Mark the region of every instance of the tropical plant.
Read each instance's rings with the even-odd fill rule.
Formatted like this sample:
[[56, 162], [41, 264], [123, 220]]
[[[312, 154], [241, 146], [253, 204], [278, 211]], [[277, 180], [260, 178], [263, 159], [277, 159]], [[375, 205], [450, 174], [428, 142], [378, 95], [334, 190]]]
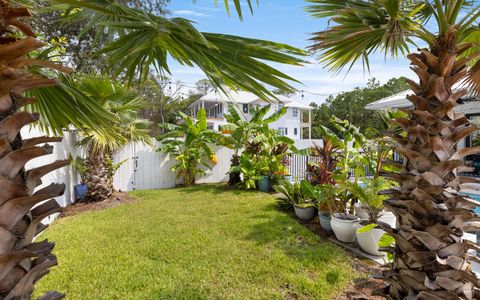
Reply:
[[462, 82], [473, 94], [480, 92], [480, 64], [477, 58], [480, 52], [478, 19], [480, 15], [480, 7], [476, 1], [453, 0], [414, 1], [404, 0], [365, 1], [349, 0], [342, 1], [326, 0], [310, 0], [311, 4], [308, 9], [314, 17], [330, 17], [334, 23], [331, 27], [314, 35], [312, 49], [322, 51], [321, 60], [335, 72], [361, 59], [367, 68], [369, 64], [368, 56], [377, 49], [395, 55], [408, 53], [412, 44], [421, 40], [424, 44], [418, 51], [407, 55], [420, 81], [407, 80], [413, 92], [407, 98], [414, 106], [408, 110], [408, 117], [395, 120], [405, 129], [407, 136], [394, 136], [397, 142], [396, 151], [404, 156], [405, 161], [400, 171], [384, 174], [389, 178], [398, 182], [401, 189], [390, 191], [391, 197], [383, 203], [396, 216], [398, 224], [396, 229], [385, 227], [385, 231], [395, 238], [395, 245], [384, 249], [393, 254], [393, 261], [382, 277], [389, 285], [375, 293], [392, 299], [470, 299], [479, 297], [479, 282], [469, 265], [476, 257], [469, 254], [469, 249], [478, 249], [477, 245], [461, 238], [465, 231], [478, 231], [478, 217], [472, 210], [477, 204], [456, 193], [462, 183], [479, 181], [474, 178], [467, 178], [457, 175], [464, 167], [463, 157], [480, 152], [480, 147], [457, 149], [456, 145], [462, 139], [477, 130], [464, 115], [455, 113], [453, 109], [468, 92], [465, 88], [452, 88]]
[[364, 177], [361, 183], [351, 181], [347, 180], [339, 183], [341, 189], [347, 190], [355, 196], [364, 206], [369, 216], [369, 223], [377, 223], [378, 219], [381, 215], [381, 213], [384, 208], [383, 201], [387, 199], [388, 197], [379, 193], [384, 190], [388, 189], [393, 186], [388, 180], [383, 177], [372, 178]]
[[182, 119], [182, 124], [172, 124], [166, 123], [160, 124], [160, 127], [169, 131], [156, 138], [163, 144], [159, 151], [161, 150], [173, 155], [177, 163], [170, 169], [177, 172], [177, 178], [182, 177], [184, 185], [188, 186], [194, 184], [198, 174], [202, 175], [206, 172], [200, 166], [202, 165], [208, 169], [212, 169], [212, 164], [216, 164], [216, 158], [215, 153], [212, 148], [212, 144], [216, 142], [220, 138], [220, 134], [212, 130], [208, 130], [206, 113], [203, 108], [197, 113], [196, 120], [180, 112], [179, 115]]
[[151, 145], [152, 143], [149, 133], [149, 121], [136, 118], [138, 111], [143, 105], [143, 100], [134, 93], [133, 93], [119, 83], [113, 81], [106, 77], [100, 77], [88, 76], [80, 79], [76, 84], [80, 92], [93, 99], [103, 108], [115, 116], [107, 130], [101, 135], [97, 134], [93, 129], [87, 126], [83, 126], [79, 132], [82, 138], [78, 145], [86, 146], [87, 152], [86, 159], [84, 160], [86, 171], [84, 174], [83, 179], [88, 188], [85, 201], [103, 201], [112, 197], [114, 191], [113, 182], [113, 177], [119, 165], [113, 162], [113, 158], [114, 152], [130, 142], [142, 142]]
[[[247, 162], [248, 158], [242, 159], [239, 155], [240, 150], [244, 149], [242, 156], [248, 157], [255, 162], [257, 175], [262, 175], [269, 176], [273, 174], [286, 174], [286, 168], [285, 159], [290, 150], [296, 151], [293, 140], [283, 136], [280, 136], [277, 130], [269, 128], [269, 124], [281, 118], [286, 112], [286, 108], [282, 108], [265, 117], [271, 108], [271, 104], [259, 108], [252, 107], [251, 111], [252, 117], [248, 120], [239, 114], [235, 107], [230, 107], [228, 116], [226, 114], [226, 119], [229, 123], [222, 126], [222, 130], [229, 132], [220, 139], [220, 143], [229, 148], [234, 150], [231, 161], [230, 179], [229, 183], [233, 185], [239, 183], [241, 179], [240, 175], [242, 167], [241, 162]], [[246, 171], [252, 168], [244, 167]]]
[[301, 183], [301, 188], [306, 197], [307, 197], [313, 201], [317, 207], [319, 211], [325, 214], [330, 214], [337, 211], [338, 202], [336, 198], [337, 194], [337, 190], [335, 185], [328, 183], [324, 184], [312, 185], [308, 180], [303, 180]]
[[334, 179], [335, 172], [337, 167], [337, 160], [340, 153], [339, 149], [334, 144], [332, 140], [327, 137], [323, 137], [322, 141], [322, 145], [314, 144], [314, 147], [310, 151], [310, 155], [318, 160], [311, 162], [307, 162], [307, 166], [306, 171], [307, 177], [310, 182], [315, 185], [326, 184], [330, 184], [334, 185], [336, 183]]
[[311, 199], [307, 198], [302, 187], [302, 183], [298, 181], [293, 182], [293, 183], [286, 180], [282, 180], [277, 184], [272, 187], [276, 192], [281, 193], [284, 197], [284, 199], [288, 201], [291, 205], [295, 205], [299, 207], [310, 207], [314, 205]]

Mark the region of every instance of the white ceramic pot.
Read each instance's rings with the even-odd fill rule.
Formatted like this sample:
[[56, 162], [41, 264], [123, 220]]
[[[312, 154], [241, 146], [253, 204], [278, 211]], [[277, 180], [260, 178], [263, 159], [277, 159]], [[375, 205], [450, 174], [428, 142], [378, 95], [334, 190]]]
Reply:
[[[357, 241], [361, 249], [365, 252], [369, 254], [377, 256], [381, 256], [383, 254], [377, 250], [379, 249], [378, 244], [378, 243], [381, 237], [385, 232], [384, 230], [378, 228], [374, 228], [371, 230], [366, 232], [358, 233], [356, 235]], [[357, 228], [361, 228], [363, 226], [359, 225], [358, 224]]]
[[356, 228], [355, 224], [359, 221], [359, 217], [351, 214], [344, 214], [336, 213], [332, 215], [331, 222], [331, 226], [334, 233], [336, 237], [339, 241], [350, 243], [355, 241], [356, 235]]
[[369, 216], [367, 211], [362, 203], [359, 202], [354, 205], [354, 214], [359, 217], [359, 218], [363, 220], [365, 219], [369, 219]]
[[298, 218], [303, 221], [308, 221], [312, 220], [315, 216], [315, 207], [300, 207], [296, 205], [294, 205], [294, 207], [295, 213]]

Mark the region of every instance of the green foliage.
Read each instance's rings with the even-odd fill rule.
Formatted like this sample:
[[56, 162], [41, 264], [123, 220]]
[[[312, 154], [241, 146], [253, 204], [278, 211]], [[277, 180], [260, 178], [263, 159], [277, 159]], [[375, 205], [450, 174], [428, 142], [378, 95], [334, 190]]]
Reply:
[[[70, 8], [67, 12], [68, 18], [89, 19], [84, 31], [95, 30], [102, 33], [106, 32], [109, 39], [105, 46], [99, 53], [107, 56], [107, 65], [112, 68], [115, 75], [124, 74], [128, 81], [132, 82], [137, 76], [145, 80], [153, 67], [157, 73], [170, 73], [167, 57], [171, 58], [183, 65], [192, 66], [197, 65], [214, 84], [225, 92], [225, 86], [249, 91], [265, 99], [274, 96], [263, 84], [282, 89], [293, 89], [286, 81], [296, 80], [268, 65], [266, 61], [301, 66], [305, 61], [299, 57], [307, 55], [305, 51], [284, 44], [261, 40], [221, 34], [199, 32], [190, 20], [178, 17], [168, 18], [152, 14], [107, 0], [84, 1], [76, 0], [55, 0], [56, 3], [69, 4]], [[82, 8], [74, 12], [73, 8]]]
[[326, 213], [331, 213], [336, 211], [337, 201], [336, 197], [337, 195], [337, 191], [334, 184], [319, 184], [314, 186], [306, 180], [301, 181], [301, 187], [303, 192], [307, 198], [311, 199], [316, 205], [319, 211]]
[[220, 134], [207, 128], [206, 112], [202, 108], [198, 113], [195, 120], [181, 112], [178, 115], [183, 119], [180, 125], [167, 123], [160, 124], [160, 127], [168, 131], [156, 138], [163, 144], [159, 151], [161, 150], [173, 155], [177, 163], [170, 169], [177, 172], [177, 178], [182, 176], [184, 185], [188, 186], [195, 183], [196, 176], [205, 174], [204, 170], [200, 168], [201, 165], [211, 170], [211, 163], [215, 163], [216, 158], [212, 148], [211, 144], [216, 142], [220, 138]]
[[340, 189], [344, 191], [348, 191], [365, 206], [365, 208], [369, 216], [369, 223], [376, 223], [384, 207], [382, 202], [388, 198], [388, 196], [378, 194], [382, 191], [386, 190], [392, 187], [392, 183], [383, 177], [372, 178], [364, 177], [361, 183], [345, 180], [339, 183]]
[[[395, 241], [394, 237], [388, 234], [389, 233], [384, 233], [381, 237], [378, 244], [379, 248], [391, 248], [395, 246]], [[388, 261], [393, 261], [393, 254], [389, 252], [386, 252], [387, 260]]]
[[108, 126], [104, 128], [104, 131], [100, 134], [92, 128], [86, 125], [81, 127], [82, 140], [78, 144], [87, 146], [94, 151], [102, 151], [109, 153], [116, 150], [130, 142], [142, 142], [151, 145], [152, 141], [148, 129], [150, 125], [148, 121], [137, 118], [138, 111], [142, 108], [144, 103], [142, 98], [138, 97], [135, 93], [129, 90], [125, 86], [106, 77], [84, 76], [75, 83], [76, 88], [86, 97], [93, 99], [105, 110], [114, 116]]
[[406, 83], [404, 78], [392, 78], [386, 84], [381, 85], [378, 80], [374, 79], [369, 80], [366, 87], [362, 88], [358, 87], [351, 91], [341, 93], [327, 98], [326, 102], [320, 105], [313, 103], [310, 105], [315, 108], [312, 111], [312, 138], [320, 138], [321, 134], [319, 127], [323, 124], [335, 132], [335, 129], [329, 122], [332, 115], [340, 119], [348, 120], [352, 124], [360, 128], [360, 132], [365, 132], [366, 129], [374, 126], [374, 120], [373, 118], [376, 112], [364, 109], [366, 105], [381, 99], [407, 90], [409, 87]]
[[234, 106], [230, 107], [228, 116], [226, 114], [226, 119], [229, 123], [221, 128], [227, 133], [218, 139], [220, 144], [234, 150], [234, 156], [238, 155], [239, 151], [243, 149], [238, 166], [233, 165], [229, 173], [240, 172], [243, 176], [243, 182], [239, 184], [241, 188], [252, 189], [256, 187], [255, 182], [261, 176], [269, 176], [273, 179], [286, 175], [287, 170], [285, 162], [289, 151], [296, 151], [293, 140], [284, 136], [280, 136], [277, 130], [269, 129], [269, 124], [281, 118], [286, 112], [285, 108], [273, 112], [269, 117], [265, 117], [270, 110], [271, 104], [263, 107], [253, 108], [251, 110], [252, 117], [249, 121], [245, 120], [238, 112]]
[[292, 183], [286, 180], [280, 180], [278, 184], [274, 185], [273, 188], [276, 192], [281, 193], [284, 197], [283, 199], [292, 206], [295, 205], [299, 207], [310, 207], [314, 205], [313, 199], [307, 197], [303, 187], [303, 181], [301, 182], [296, 181]]

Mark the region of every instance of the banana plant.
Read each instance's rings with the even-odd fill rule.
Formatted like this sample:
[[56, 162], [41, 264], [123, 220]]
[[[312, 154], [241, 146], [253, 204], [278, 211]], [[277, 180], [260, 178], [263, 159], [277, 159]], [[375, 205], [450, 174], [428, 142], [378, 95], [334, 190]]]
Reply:
[[221, 137], [220, 133], [208, 129], [206, 111], [202, 108], [198, 113], [195, 120], [186, 114], [179, 112], [182, 124], [174, 124], [164, 123], [158, 126], [168, 131], [156, 138], [163, 143], [162, 147], [157, 151], [163, 151], [174, 156], [176, 163], [170, 170], [177, 172], [177, 178], [182, 177], [184, 186], [194, 185], [197, 175], [204, 175], [205, 171], [199, 166], [203, 166], [210, 170], [216, 162], [216, 157], [212, 147]]

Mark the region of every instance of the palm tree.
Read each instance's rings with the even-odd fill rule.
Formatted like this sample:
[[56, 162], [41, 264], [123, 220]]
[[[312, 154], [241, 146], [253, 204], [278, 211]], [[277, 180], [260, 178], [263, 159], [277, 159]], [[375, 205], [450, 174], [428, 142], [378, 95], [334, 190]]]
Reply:
[[137, 112], [143, 107], [143, 100], [120, 84], [105, 77], [86, 77], [79, 80], [77, 89], [87, 96], [95, 100], [107, 111], [116, 116], [106, 131], [101, 135], [97, 134], [93, 129], [86, 126], [82, 127], [80, 132], [83, 137], [79, 144], [85, 146], [88, 153], [84, 161], [85, 167], [85, 171], [82, 177], [84, 182], [89, 187], [86, 196], [86, 201], [102, 201], [111, 198], [114, 192], [113, 181], [114, 170], [113, 157], [114, 152], [130, 142], [142, 142], [148, 144], [152, 144], [148, 129], [150, 125], [148, 121], [137, 118]]
[[[51, 71], [40, 70], [44, 67], [64, 72], [70, 71], [58, 64], [47, 61], [49, 51], [38, 50], [43, 46], [29, 26], [21, 20], [31, 16], [29, 11], [20, 4], [27, 5], [33, 9], [37, 8], [37, 1], [25, 0], [1, 0], [0, 5], [0, 54], [1, 66], [0, 129], [2, 133], [0, 167], [0, 223], [0, 298], [11, 299], [28, 299], [33, 291], [33, 284], [48, 273], [48, 269], [56, 263], [56, 257], [52, 254], [53, 244], [46, 241], [33, 243], [33, 237], [46, 228], [39, 222], [45, 217], [61, 210], [56, 201], [47, 199], [63, 194], [64, 185], [53, 185], [34, 192], [34, 188], [41, 183], [40, 177], [55, 169], [67, 165], [65, 160], [26, 172], [23, 167], [28, 160], [51, 152], [51, 146], [35, 146], [60, 139], [43, 137], [23, 141], [18, 132], [22, 127], [39, 119], [39, 114], [17, 111], [26, 105], [28, 110], [39, 111], [43, 118], [40, 123], [46, 131], [57, 133], [72, 124], [78, 128], [88, 127], [94, 129], [97, 134], [105, 133], [114, 117], [94, 101], [75, 89], [72, 79]], [[268, 61], [300, 66], [304, 61], [296, 56], [306, 55], [302, 50], [282, 44], [272, 42], [226, 35], [198, 32], [189, 20], [178, 18], [167, 18], [127, 7], [110, 0], [77, 1], [73, 0], [51, 0], [57, 3], [70, 4], [84, 9], [66, 11], [85, 16], [89, 22], [85, 30], [96, 30], [100, 33], [107, 32], [110, 41], [103, 50], [116, 74], [123, 74], [131, 83], [135, 77], [146, 78], [153, 66], [160, 73], [169, 71], [167, 60], [168, 54], [182, 64], [199, 66], [216, 86], [224, 90], [226, 86], [248, 90], [264, 98], [271, 94], [263, 85], [263, 83], [282, 89], [291, 87], [284, 81], [294, 79], [267, 65]], [[50, 293], [43, 299], [57, 299], [63, 297], [58, 293]], [[241, 17], [240, 0], [234, 0], [236, 10]], [[33, 209], [34, 205], [44, 200], [48, 200]], [[55, 76], [59, 81], [49, 79]]]
[[[266, 85], [283, 90], [296, 90], [285, 81], [297, 81], [291, 77], [269, 66], [266, 62], [273, 62], [300, 66], [305, 62], [301, 57], [306, 55], [305, 51], [280, 43], [223, 34], [200, 32], [193, 25], [192, 21], [177, 17], [170, 18], [149, 13], [120, 4], [112, 0], [50, 0], [54, 3], [68, 5], [65, 14], [68, 21], [88, 20], [85, 30], [96, 30], [101, 36], [107, 35], [109, 41], [99, 53], [107, 56], [107, 61], [115, 76], [123, 74], [130, 83], [137, 78], [144, 81], [151, 72], [152, 68], [159, 74], [164, 75], [170, 73], [167, 56], [181, 64], [189, 66], [198, 66], [212, 83], [224, 93], [228, 95], [228, 87], [252, 92], [261, 98], [267, 100], [275, 97]], [[234, 0], [235, 7], [240, 17], [242, 16], [240, 0]], [[229, 1], [224, 1], [228, 12]], [[252, 10], [252, 0], [247, 1]]]
[[406, 98], [413, 104], [413, 108], [408, 110], [409, 117], [395, 119], [407, 131], [407, 136], [394, 136], [397, 142], [396, 151], [402, 154], [405, 159], [398, 172], [384, 174], [399, 183], [400, 189], [390, 191], [390, 199], [385, 201], [385, 206], [394, 213], [398, 221], [398, 228], [384, 228], [395, 240], [395, 245], [384, 250], [393, 254], [393, 261], [381, 277], [389, 284], [377, 294], [394, 299], [470, 299], [478, 297], [479, 282], [469, 264], [478, 259], [467, 252], [471, 249], [478, 249], [478, 245], [462, 239], [463, 232], [479, 230], [476, 222], [478, 218], [472, 210], [478, 204], [458, 194], [461, 183], [478, 181], [477, 179], [458, 176], [457, 172], [465, 169], [462, 158], [468, 155], [480, 152], [479, 147], [458, 150], [455, 145], [462, 139], [477, 130], [464, 115], [453, 112], [458, 100], [469, 92], [464, 88], [454, 88], [460, 82], [477, 94], [480, 90], [479, 35], [478, 18], [480, 14], [480, 7], [475, 1], [453, 0], [381, 0], [311, 0], [308, 10], [313, 16], [330, 18], [333, 25], [325, 30], [314, 34], [312, 50], [323, 52], [320, 60], [334, 71], [339, 71], [361, 59], [367, 68], [369, 64], [368, 56], [378, 49], [393, 55], [410, 53], [410, 46], [418, 42], [422, 45], [418, 51], [407, 55], [413, 70], [419, 77], [419, 82], [407, 80], [413, 92]]
[[[33, 284], [49, 272], [49, 268], [57, 264], [56, 256], [52, 254], [54, 244], [46, 240], [34, 242], [34, 238], [47, 227], [40, 222], [49, 215], [60, 212], [61, 208], [53, 198], [64, 194], [65, 184], [53, 184], [40, 189], [35, 188], [42, 183], [41, 177], [56, 169], [68, 165], [68, 160], [62, 160], [37, 168], [25, 170], [24, 166], [29, 160], [52, 153], [53, 147], [46, 143], [61, 141], [59, 138], [40, 137], [23, 140], [19, 132], [25, 126], [39, 120], [39, 113], [26, 112], [23, 108], [27, 106], [31, 109], [39, 109], [52, 130], [58, 132], [70, 123], [91, 125], [95, 130], [100, 129], [94, 124], [107, 125], [110, 115], [106, 113], [102, 116], [104, 110], [85, 98], [79, 97], [74, 101], [76, 90], [63, 83], [69, 79], [59, 75], [62, 80], [58, 86], [56, 80], [48, 79], [44, 74], [53, 75], [53, 71], [43, 71], [39, 69], [45, 67], [61, 71], [69, 71], [60, 65], [43, 60], [46, 52], [39, 50], [44, 45], [35, 36], [28, 24], [24, 23], [22, 19], [30, 17], [29, 11], [21, 6], [12, 6], [9, 1], [1, 1], [0, 6], [0, 88], [0, 213], [0, 299], [29, 299], [33, 289]], [[45, 295], [44, 299], [58, 299], [63, 296], [55, 291]]]

